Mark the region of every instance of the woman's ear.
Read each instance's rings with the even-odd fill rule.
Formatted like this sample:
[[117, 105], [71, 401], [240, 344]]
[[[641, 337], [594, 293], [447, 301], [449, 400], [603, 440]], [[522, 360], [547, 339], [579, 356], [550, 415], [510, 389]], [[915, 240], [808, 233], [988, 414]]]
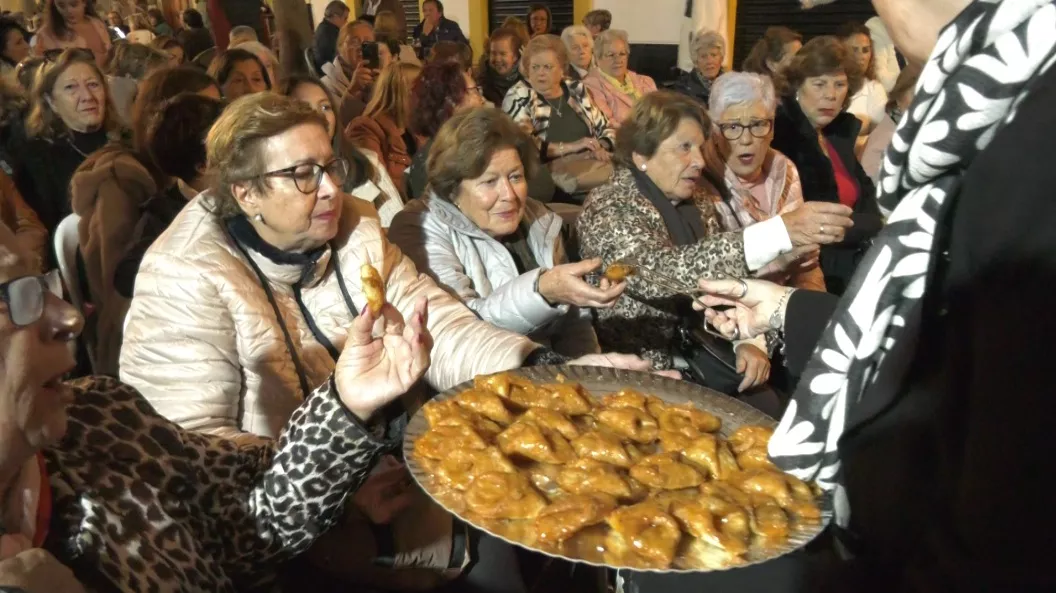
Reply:
[[250, 218], [260, 213], [260, 205], [257, 193], [253, 191], [247, 182], [241, 182], [230, 185], [231, 193], [242, 211]]
[[632, 153], [632, 160], [634, 164], [635, 168], [643, 172], [647, 170], [647, 163], [648, 159], [641, 155], [637, 153]]

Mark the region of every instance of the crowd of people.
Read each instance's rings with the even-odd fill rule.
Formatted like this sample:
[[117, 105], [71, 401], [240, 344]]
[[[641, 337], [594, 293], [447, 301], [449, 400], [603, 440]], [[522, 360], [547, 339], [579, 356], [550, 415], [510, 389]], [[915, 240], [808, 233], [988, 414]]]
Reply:
[[[620, 575], [625, 591], [908, 591], [912, 580], [930, 591], [1045, 590], [1044, 578], [1004, 551], [973, 567], [990, 534], [1021, 535], [947, 503], [962, 496], [988, 513], [998, 509], [972, 468], [1029, 470], [1027, 462], [999, 465], [1000, 451], [966, 451], [976, 423], [990, 420], [1011, 439], [1002, 414], [948, 411], [959, 389], [979, 407], [997, 386], [990, 364], [1041, 389], [1038, 370], [1008, 359], [1040, 332], [999, 289], [978, 286], [976, 252], [1016, 267], [983, 274], [1035, 299], [1031, 265], [1045, 265], [1050, 233], [1039, 226], [1051, 208], [1031, 198], [1052, 174], [1038, 158], [1015, 161], [1015, 130], [1034, 151], [1044, 151], [1052, 46], [1020, 60], [1038, 84], [983, 79], [980, 65], [1037, 29], [1051, 1], [941, 0], [917, 15], [915, 0], [876, 0], [879, 17], [807, 40], [786, 26], [770, 26], [735, 70], [725, 31], [699, 30], [688, 40], [693, 67], [658, 82], [630, 69], [635, 41], [607, 9], [559, 31], [549, 6], [540, 2], [491, 32], [479, 57], [440, 0], [425, 0], [413, 29], [396, 0], [363, 0], [355, 18], [345, 1], [329, 2], [304, 54], [288, 60], [292, 35], [270, 35], [255, 4], [244, 18], [203, 1], [172, 23], [161, 10], [133, 3], [99, 15], [92, 0], [45, 0], [39, 21], [0, 16], [0, 357], [6, 386], [0, 399], [0, 584], [27, 591], [251, 590], [284, 584], [292, 589], [528, 593], [532, 555], [464, 525], [416, 489], [396, 450], [406, 421], [430, 396], [483, 374], [544, 364], [596, 365], [661, 373], [726, 393], [782, 420], [770, 451], [776, 463], [837, 492], [837, 527], [823, 550], [713, 576]], [[876, 381], [909, 429], [871, 425], [838, 447], [846, 426], [887, 419], [870, 383]], [[930, 494], [914, 499], [905, 474], [910, 444], [930, 454], [919, 473]], [[385, 307], [372, 311], [360, 270], [375, 267], [385, 287]], [[1016, 187], [1015, 211], [986, 200], [1004, 181]], [[901, 508], [917, 522], [906, 542], [893, 535]], [[890, 468], [867, 441], [904, 440], [883, 450], [901, 465]], [[637, 272], [617, 283], [601, 273], [618, 262]], [[1015, 443], [1035, 446], [1043, 426], [1030, 425]], [[865, 500], [883, 491], [878, 475], [897, 485], [883, 504]], [[945, 219], [944, 197], [973, 209]], [[988, 307], [996, 325], [1012, 324], [1015, 334], [981, 327]], [[976, 242], [987, 225], [1005, 234]], [[994, 357], [984, 348], [986, 340], [1009, 351]], [[75, 235], [76, 256], [57, 246]], [[1026, 556], [1046, 550], [1038, 536]]]

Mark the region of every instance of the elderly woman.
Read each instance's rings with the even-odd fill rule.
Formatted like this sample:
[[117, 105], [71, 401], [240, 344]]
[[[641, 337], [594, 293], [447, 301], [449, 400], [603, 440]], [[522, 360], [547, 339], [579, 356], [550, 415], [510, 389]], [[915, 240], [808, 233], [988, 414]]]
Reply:
[[835, 294], [842, 294], [871, 240], [884, 224], [875, 197], [875, 187], [855, 157], [855, 146], [862, 122], [845, 110], [859, 82], [858, 66], [844, 44], [834, 37], [823, 36], [812, 39], [798, 52], [784, 72], [781, 104], [775, 118], [773, 147], [788, 157], [799, 170], [805, 200], [839, 203], [853, 208], [853, 225], [840, 242], [823, 245], [820, 260], [827, 289]]
[[334, 152], [347, 158], [353, 169], [342, 189], [347, 193], [364, 201], [372, 203], [376, 209], [383, 228], [388, 228], [392, 219], [403, 207], [403, 202], [400, 192], [394, 184], [385, 167], [373, 153], [364, 153], [347, 141], [340, 132], [334, 100], [318, 78], [302, 75], [294, 75], [284, 82], [283, 95], [296, 99], [314, 108], [326, 121]]
[[27, 142], [21, 149], [14, 178], [25, 200], [37, 213], [50, 234], [71, 211], [68, 189], [75, 170], [92, 153], [120, 135], [121, 125], [109, 95], [105, 77], [93, 59], [83, 50], [65, 50], [57, 59], [42, 66], [31, 94], [31, 107], [26, 122]]
[[[774, 88], [768, 77], [751, 73], [729, 73], [721, 76], [715, 83], [708, 108], [718, 133], [712, 135], [708, 153], [708, 173], [718, 186], [714, 191], [715, 205], [725, 231], [735, 231], [777, 217], [781, 217], [794, 245], [825, 245], [836, 240], [839, 229], [851, 226], [850, 207], [826, 202], [804, 203], [798, 171], [789, 159], [770, 147], [777, 101]], [[811, 258], [792, 269], [778, 271], [771, 280], [797, 287], [825, 291], [824, 277], [816, 259]]]
[[694, 69], [689, 72], [683, 72], [677, 80], [671, 85], [671, 89], [696, 99], [704, 105], [708, 105], [712, 86], [721, 73], [726, 53], [726, 44], [725, 39], [720, 33], [710, 30], [702, 30], [695, 33], [691, 39], [689, 49], [694, 62]]
[[522, 38], [514, 29], [502, 27], [493, 32], [488, 41], [488, 50], [482, 57], [477, 74], [477, 84], [480, 88], [484, 99], [496, 106], [501, 106], [509, 89], [523, 79], [518, 67], [523, 46]]
[[775, 79], [789, 63], [802, 46], [802, 35], [784, 26], [771, 26], [766, 29], [764, 36], [757, 41], [742, 64], [742, 71], [763, 74]]
[[627, 293], [610, 309], [597, 309], [597, 332], [602, 348], [639, 354], [663, 369], [674, 368], [676, 356], [687, 361], [692, 379], [727, 392], [742, 391], [765, 382], [769, 374], [769, 361], [765, 344], [739, 343], [735, 350], [736, 372], [721, 382], [699, 370], [711, 363], [695, 348], [682, 348], [677, 339], [678, 328], [696, 318], [675, 286], [650, 277], [650, 271], [684, 284], [689, 292], [693, 279], [724, 274], [738, 278], [771, 266], [766, 265], [794, 247], [793, 239], [780, 217], [739, 230], [724, 232], [712, 198], [697, 183], [705, 165], [703, 149], [712, 125], [699, 103], [682, 95], [665, 91], [647, 95], [633, 110], [617, 135], [616, 170], [609, 183], [591, 192], [578, 221], [582, 255], [601, 259], [606, 266], [622, 261], [640, 267], [640, 273], [628, 280]]
[[565, 28], [562, 32], [561, 38], [566, 47], [569, 57], [569, 65], [567, 72], [569, 78], [580, 81], [596, 66], [593, 53], [594, 45], [593, 37], [588, 29], [581, 25], [574, 25]]
[[362, 150], [372, 152], [383, 165], [398, 189], [405, 188], [404, 173], [417, 149], [415, 138], [406, 132], [411, 116], [412, 87], [421, 71], [420, 66], [396, 62], [383, 71], [375, 88], [373, 97], [362, 115], [352, 120], [344, 131], [345, 138]]
[[527, 179], [533, 176], [538, 159], [533, 142], [506, 115], [497, 109], [483, 108], [456, 113], [439, 131], [429, 156], [429, 196], [410, 202], [394, 221], [388, 237], [424, 271], [486, 321], [551, 345], [556, 352], [572, 357], [599, 352], [589, 308], [611, 306], [624, 290], [622, 284], [601, 289], [590, 286], [582, 277], [598, 268], [597, 259], [569, 265], [563, 246], [560, 217], [528, 196]]
[[207, 73], [218, 82], [224, 99], [232, 101], [245, 95], [271, 90], [274, 84], [264, 64], [258, 56], [246, 50], [235, 48], [226, 51], [216, 56], [211, 63]]
[[[230, 591], [266, 588], [280, 562], [301, 553], [339, 518], [345, 499], [361, 485], [384, 451], [395, 448], [397, 434], [373, 418], [376, 411], [408, 390], [430, 365], [425, 302], [420, 302], [403, 329], [385, 320], [383, 334], [373, 338], [371, 329], [380, 318], [366, 309], [345, 326], [348, 335], [344, 350], [331, 372], [312, 384], [273, 438], [241, 443], [186, 431], [158, 414], [137, 391], [111, 378], [97, 377], [64, 383], [61, 378], [75, 366], [68, 344], [77, 338], [84, 320], [62, 297], [57, 273], [41, 277], [8, 229], [0, 224], [0, 349], [6, 362], [2, 413], [4, 446], [0, 455], [0, 499], [3, 503], [0, 543], [0, 588], [33, 591], [83, 591], [78, 579], [95, 591]], [[204, 384], [185, 383], [191, 392]]]
[[595, 9], [588, 12], [583, 18], [583, 24], [591, 34], [592, 38], [596, 38], [599, 34], [607, 30], [611, 27], [612, 19], [612, 15], [610, 11], [605, 9]]
[[246, 41], [230, 46], [229, 49], [239, 49], [247, 51], [256, 56], [264, 66], [268, 76], [268, 79], [273, 87], [279, 83], [280, 79], [278, 58], [272, 50], [259, 41]]
[[412, 105], [409, 128], [412, 133], [426, 140], [415, 154], [405, 175], [408, 198], [412, 199], [424, 196], [427, 182], [427, 161], [434, 138], [443, 124], [456, 112], [484, 105], [480, 89], [472, 78], [454, 61], [428, 63], [415, 83], [412, 92]]
[[836, 37], [842, 40], [853, 57], [858, 69], [858, 74], [862, 77], [861, 86], [851, 97], [847, 111], [860, 119], [863, 123], [859, 135], [864, 138], [883, 119], [888, 98], [887, 93], [882, 83], [877, 80], [871, 32], [869, 28], [859, 23], [852, 22], [842, 26], [837, 33]]
[[97, 15], [93, 0], [45, 0], [43, 25], [36, 33], [36, 42], [34, 49], [37, 54], [42, 55], [53, 50], [80, 48], [90, 51], [98, 67], [104, 67], [111, 43], [105, 23]]
[[[431, 387], [442, 390], [481, 374], [519, 366], [567, 360], [533, 341], [484, 322], [425, 275], [419, 274], [410, 259], [388, 242], [371, 205], [340, 191], [350, 172], [348, 161], [332, 152], [327, 120], [305, 102], [264, 92], [232, 103], [211, 130], [206, 144], [210, 170], [217, 172], [211, 188], [191, 201], [146, 253], [138, 274], [121, 357], [121, 378], [141, 389], [158, 411], [185, 427], [250, 443], [275, 437], [313, 385], [325, 380], [350, 339], [348, 328], [368, 305], [360, 269], [369, 264], [381, 275], [390, 318], [423, 321], [431, 334], [431, 363], [426, 378]], [[362, 542], [353, 546], [347, 541], [334, 560], [371, 563]], [[641, 365], [641, 361], [603, 355], [580, 358], [583, 363]], [[418, 308], [422, 300], [430, 302], [427, 318]], [[449, 542], [452, 526], [448, 517], [443, 533]]]
[[618, 128], [634, 106], [645, 94], [658, 90], [652, 78], [629, 71], [628, 66], [630, 51], [628, 36], [624, 30], [610, 29], [598, 35], [595, 40], [594, 53], [598, 67], [587, 74], [583, 80], [598, 106], [614, 128]]
[[[559, 38], [552, 35], [534, 37], [526, 47], [521, 60], [521, 70], [528, 80], [517, 83], [507, 94], [502, 107], [522, 129], [528, 131], [539, 147], [541, 159], [557, 177], [563, 171], [559, 168], [571, 160], [592, 161], [598, 165], [597, 170], [602, 171], [610, 159], [610, 153], [614, 146], [615, 131], [602, 111], [595, 106], [591, 96], [582, 83], [564, 77], [568, 64], [567, 50]], [[601, 183], [601, 175], [596, 184], [577, 189], [566, 184], [568, 194], [581, 193]]]
[[[159, 162], [152, 157], [150, 129], [166, 102], [181, 93], [194, 93], [216, 99], [220, 97], [215, 81], [196, 68], [162, 68], [144, 78], [132, 109], [132, 143], [112, 143], [90, 154], [78, 168], [69, 183], [70, 206], [79, 217], [78, 242], [83, 268], [82, 288], [93, 305], [94, 313], [89, 317], [81, 339], [93, 355], [91, 361], [96, 373], [116, 376], [122, 339], [122, 330], [131, 295], [130, 290], [121, 288], [117, 269], [135, 247], [143, 218], [160, 212], [158, 196], [176, 183], [166, 171], [185, 168], [174, 162]], [[184, 152], [177, 158], [181, 161], [192, 156], [194, 152]], [[180, 140], [175, 136], [171, 139], [174, 148]]]

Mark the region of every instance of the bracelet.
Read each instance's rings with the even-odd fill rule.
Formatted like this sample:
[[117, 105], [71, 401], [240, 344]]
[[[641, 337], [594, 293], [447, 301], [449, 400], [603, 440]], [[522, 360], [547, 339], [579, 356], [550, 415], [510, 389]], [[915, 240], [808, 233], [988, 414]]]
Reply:
[[791, 295], [797, 289], [793, 288], [789, 288], [782, 296], [779, 300], [777, 307], [770, 317], [769, 322], [770, 327], [774, 330], [783, 331], [784, 319], [782, 312], [784, 305]]

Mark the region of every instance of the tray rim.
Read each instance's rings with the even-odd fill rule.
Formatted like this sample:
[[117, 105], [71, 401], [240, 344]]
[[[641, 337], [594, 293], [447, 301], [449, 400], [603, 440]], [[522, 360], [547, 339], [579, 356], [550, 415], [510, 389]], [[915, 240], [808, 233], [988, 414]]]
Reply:
[[[833, 502], [831, 493], [825, 492], [819, 498], [818, 502], [823, 517], [812, 534], [803, 534], [805, 539], [801, 542], [786, 546], [766, 558], [720, 568], [705, 569], [651, 568], [620, 566], [569, 556], [539, 549], [497, 533], [467, 519], [447, 506], [443, 501], [432, 493], [421, 476], [428, 477], [428, 473], [417, 462], [413, 453], [412, 425], [416, 423], [427, 423], [419, 407], [408, 421], [404, 431], [402, 449], [404, 462], [419, 488], [434, 502], [459, 521], [512, 545], [557, 559], [621, 571], [647, 572], [661, 574], [703, 574], [733, 570], [756, 566], [801, 550], [812, 542], [826, 530], [833, 517]], [[507, 372], [534, 379], [531, 375], [543, 373], [563, 374], [572, 382], [599, 381], [608, 378], [614, 380], [647, 380], [658, 387], [663, 386], [673, 390], [686, 390], [710, 397], [716, 397], [745, 412], [760, 417], [752, 422], [776, 427], [779, 422], [767, 414], [737, 399], [714, 390], [697, 384], [648, 372], [597, 366], [567, 365], [541, 365], [491, 373]], [[430, 401], [444, 401], [472, 387], [474, 378], [437, 393]], [[600, 375], [593, 378], [583, 378], [584, 373]]]

